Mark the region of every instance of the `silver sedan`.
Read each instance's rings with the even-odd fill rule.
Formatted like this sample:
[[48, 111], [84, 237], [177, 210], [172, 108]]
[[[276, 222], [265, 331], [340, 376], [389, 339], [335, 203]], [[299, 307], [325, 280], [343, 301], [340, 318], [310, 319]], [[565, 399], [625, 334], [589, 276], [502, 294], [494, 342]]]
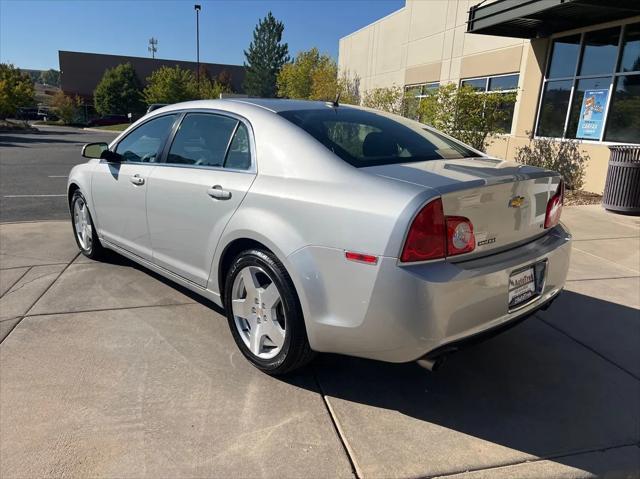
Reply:
[[269, 374], [283, 374], [304, 365], [318, 352], [331, 352], [393, 362], [417, 361], [431, 370], [445, 356], [469, 343], [500, 331], [550, 304], [564, 287], [570, 256], [570, 234], [559, 221], [563, 200], [564, 186], [558, 173], [492, 158], [420, 123], [378, 111], [330, 103], [283, 100], [234, 99], [182, 103], [154, 110], [109, 143], [86, 144], [82, 154], [91, 160], [72, 169], [67, 186], [74, 233], [81, 252], [94, 259], [111, 249], [223, 306], [236, 344], [249, 361]]

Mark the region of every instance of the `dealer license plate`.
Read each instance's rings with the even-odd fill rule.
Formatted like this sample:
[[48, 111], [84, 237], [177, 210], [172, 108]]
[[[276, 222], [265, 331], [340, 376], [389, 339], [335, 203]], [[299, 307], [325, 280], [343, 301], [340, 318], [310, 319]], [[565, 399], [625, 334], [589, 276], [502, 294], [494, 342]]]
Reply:
[[536, 295], [536, 285], [534, 267], [531, 267], [512, 274], [509, 279], [509, 289], [508, 293], [509, 309], [513, 308], [527, 301], [535, 295]]

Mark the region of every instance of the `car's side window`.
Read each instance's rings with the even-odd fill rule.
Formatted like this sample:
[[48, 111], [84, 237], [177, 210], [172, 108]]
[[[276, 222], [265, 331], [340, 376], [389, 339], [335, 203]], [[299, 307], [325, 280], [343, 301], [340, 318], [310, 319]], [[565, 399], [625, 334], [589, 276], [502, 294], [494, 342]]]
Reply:
[[225, 156], [230, 145], [231, 137], [239, 123], [236, 119], [220, 115], [201, 113], [189, 113], [183, 119], [175, 136], [166, 161], [170, 164], [179, 164], [199, 166], [223, 167], [225, 160]]
[[115, 152], [121, 155], [125, 161], [151, 163], [159, 161], [159, 156], [166, 139], [176, 118], [176, 114], [162, 116], [151, 120], [143, 124], [134, 130], [118, 143]]
[[224, 165], [225, 168], [228, 168], [242, 170], [248, 170], [251, 166], [251, 155], [248, 129], [244, 123], [240, 122], [237, 128], [229, 147]]

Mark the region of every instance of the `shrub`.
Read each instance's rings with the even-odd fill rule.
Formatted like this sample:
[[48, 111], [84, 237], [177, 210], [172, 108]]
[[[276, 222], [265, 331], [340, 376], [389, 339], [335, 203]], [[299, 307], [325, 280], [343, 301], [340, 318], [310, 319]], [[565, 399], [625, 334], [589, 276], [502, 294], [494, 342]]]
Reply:
[[425, 98], [421, 99], [418, 109], [418, 115], [421, 122], [428, 124], [441, 131], [481, 151], [485, 151], [491, 142], [494, 134], [508, 132], [512, 115], [512, 108], [516, 100], [516, 93], [493, 92], [481, 93], [469, 86], [458, 87], [454, 84], [446, 84], [430, 92]]
[[52, 99], [51, 105], [62, 122], [66, 124], [76, 123], [81, 115], [82, 100], [77, 96], [74, 97], [67, 95], [62, 91], [58, 91]]
[[399, 115], [403, 115], [404, 107], [403, 103], [404, 95], [403, 89], [397, 86], [376, 88], [366, 91], [362, 99], [362, 104], [363, 106], [380, 110]]
[[581, 189], [584, 183], [585, 171], [586, 165], [590, 158], [586, 152], [580, 150], [580, 142], [573, 140], [559, 140], [544, 138], [537, 138], [530, 140], [529, 145], [516, 149], [515, 160], [520, 163], [543, 168], [559, 172], [562, 176], [568, 189], [575, 190]]

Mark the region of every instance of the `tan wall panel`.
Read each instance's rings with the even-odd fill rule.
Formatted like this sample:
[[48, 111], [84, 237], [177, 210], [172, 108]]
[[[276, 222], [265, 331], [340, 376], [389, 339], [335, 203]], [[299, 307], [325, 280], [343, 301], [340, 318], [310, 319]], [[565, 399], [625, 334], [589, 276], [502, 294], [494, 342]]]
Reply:
[[411, 9], [411, 17], [409, 27], [409, 40], [411, 41], [420, 39], [444, 31], [446, 23], [448, 4], [448, 0], [408, 0], [406, 5]]
[[377, 23], [375, 57], [375, 74], [387, 73], [393, 71], [399, 70], [403, 67], [402, 60], [402, 48], [406, 44], [408, 36], [407, 28], [408, 14], [406, 8], [400, 11], [387, 17], [384, 21]]
[[431, 64], [418, 66], [418, 67], [407, 68], [405, 72], [404, 85], [439, 81], [441, 72], [441, 62]]
[[457, 6], [456, 26], [457, 25], [459, 26], [464, 25], [466, 30], [466, 23], [468, 20], [468, 13], [471, 5], [477, 2], [472, 2], [468, 0], [459, 0]]
[[516, 46], [521, 46], [525, 41], [521, 39], [486, 35], [470, 34], [466, 34], [464, 44], [463, 55], [471, 55]]
[[461, 78], [467, 78], [490, 75], [517, 72], [520, 70], [522, 51], [522, 46], [519, 46], [498, 51], [476, 55], [463, 57], [460, 73]]
[[442, 53], [444, 37], [444, 33], [441, 33], [409, 43], [407, 53], [407, 67], [423, 64], [436, 62], [442, 60]]
[[523, 54], [523, 68], [520, 81], [520, 90], [518, 93], [518, 102], [516, 110], [515, 127], [515, 136], [527, 136], [529, 132], [533, 132], [535, 127], [535, 123], [544, 68], [546, 60], [547, 50], [550, 44], [549, 39], [538, 39], [525, 46]]

